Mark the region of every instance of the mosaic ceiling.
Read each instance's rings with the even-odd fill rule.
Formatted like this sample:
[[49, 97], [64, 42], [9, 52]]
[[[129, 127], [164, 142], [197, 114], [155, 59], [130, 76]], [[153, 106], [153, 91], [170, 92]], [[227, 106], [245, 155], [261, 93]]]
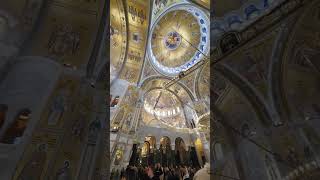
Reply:
[[171, 92], [166, 90], [158, 89], [154, 89], [145, 94], [144, 101], [144, 108], [148, 113], [158, 115], [156, 116], [163, 117], [173, 117], [181, 113], [179, 105], [180, 107], [181, 105], [179, 99]]
[[122, 69], [124, 64], [126, 51], [127, 47], [127, 27], [125, 19], [125, 14], [123, 5], [121, 1], [114, 0], [110, 0], [113, 5], [110, 10], [111, 11], [110, 24], [110, 39], [111, 37], [110, 46], [110, 54], [111, 58], [110, 69], [110, 80], [111, 82], [115, 80], [115, 79], [119, 74]]
[[206, 55], [209, 53], [209, 18], [204, 12], [197, 7], [185, 4], [181, 4], [172, 7], [163, 13], [155, 22], [151, 29], [151, 36], [149, 37], [148, 54], [152, 65], [161, 74], [169, 76], [177, 75], [179, 72], [184, 71], [191, 67], [202, 59]]
[[[110, 34], [111, 36], [110, 41], [111, 65], [110, 72], [112, 81], [119, 79], [125, 80], [138, 86], [143, 95], [143, 106], [142, 117], [144, 123], [153, 126], [159, 126], [183, 128], [187, 127], [184, 109], [184, 105], [191, 104], [195, 100], [194, 85], [196, 75], [199, 71], [195, 71], [191, 78], [186, 78], [175, 84], [167, 89], [163, 89], [164, 83], [168, 82], [171, 78], [193, 66], [209, 54], [209, 30], [209, 12], [202, 8], [207, 5], [209, 1], [199, 1], [199, 6], [186, 1], [171, 1], [161, 2], [155, 1], [150, 22], [148, 20], [148, 8], [150, 4], [140, 1], [137, 4], [130, 0], [124, 5], [121, 1], [111, 0]], [[205, 82], [201, 87], [205, 87]], [[208, 74], [204, 73], [200, 76]]]

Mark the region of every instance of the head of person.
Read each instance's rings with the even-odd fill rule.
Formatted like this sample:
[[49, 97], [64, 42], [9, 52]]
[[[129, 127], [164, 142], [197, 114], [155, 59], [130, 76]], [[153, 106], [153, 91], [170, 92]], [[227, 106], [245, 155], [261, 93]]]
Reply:
[[150, 178], [154, 177], [154, 168], [151, 166], [147, 168], [147, 174]]
[[175, 176], [180, 178], [180, 173], [181, 175], [179, 168], [176, 168], [174, 172], [174, 176]]

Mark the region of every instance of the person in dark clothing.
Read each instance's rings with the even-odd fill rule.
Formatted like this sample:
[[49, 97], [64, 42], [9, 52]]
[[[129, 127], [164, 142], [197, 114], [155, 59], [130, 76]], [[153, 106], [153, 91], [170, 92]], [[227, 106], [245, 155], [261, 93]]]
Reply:
[[[160, 163], [157, 163], [155, 166], [143, 167], [140, 164], [137, 168], [135, 165], [131, 165], [129, 164], [127, 168], [122, 170], [121, 171], [121, 176], [119, 173], [121, 180], [175, 180], [192, 180], [199, 167], [192, 167], [179, 165], [179, 166], [162, 167]], [[119, 176], [117, 176], [116, 179], [119, 179]]]
[[166, 180], [180, 180], [180, 173], [179, 168], [174, 168], [176, 169], [172, 169], [169, 174], [168, 177], [168, 179]]
[[160, 177], [163, 173], [163, 171], [160, 164], [159, 162], [158, 165], [157, 163], [154, 171], [154, 174], [156, 177], [157, 178], [161, 179], [160, 178]]
[[150, 179], [151, 180], [160, 180], [160, 178], [155, 175], [154, 172], [154, 171], [153, 167], [149, 167], [147, 170], [147, 173]]
[[126, 179], [129, 180], [136, 180], [136, 172], [133, 166], [132, 165], [128, 165], [127, 169], [126, 170]]
[[138, 180], [146, 180], [147, 178], [147, 174], [146, 176], [145, 169], [143, 167], [139, 167], [138, 170]]

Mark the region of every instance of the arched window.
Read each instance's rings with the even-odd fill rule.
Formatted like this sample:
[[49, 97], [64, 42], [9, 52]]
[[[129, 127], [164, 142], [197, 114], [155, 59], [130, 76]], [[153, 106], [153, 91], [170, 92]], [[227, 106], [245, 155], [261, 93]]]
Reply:
[[30, 117], [31, 111], [28, 109], [24, 109], [20, 111], [15, 118], [14, 121], [6, 131], [2, 139], [1, 138], [1, 143], [10, 144], [18, 144], [20, 141], [26, 128]]
[[160, 141], [160, 145], [162, 149], [163, 153], [165, 153], [170, 150], [171, 150], [171, 141], [169, 137], [165, 136], [161, 138]]
[[0, 130], [3, 125], [5, 121], [6, 117], [6, 116], [8, 109], [7, 105], [1, 104], [0, 105]]
[[186, 147], [185, 143], [182, 138], [178, 137], [175, 140], [175, 158], [176, 164], [177, 164], [181, 165], [186, 163]]
[[149, 142], [150, 146], [150, 153], [153, 153], [156, 148], [156, 138], [153, 136], [147, 136], [146, 138], [145, 136], [145, 141]]
[[150, 143], [147, 141], [145, 141], [142, 147], [141, 152], [141, 156], [143, 157], [147, 157], [147, 156], [150, 152]]

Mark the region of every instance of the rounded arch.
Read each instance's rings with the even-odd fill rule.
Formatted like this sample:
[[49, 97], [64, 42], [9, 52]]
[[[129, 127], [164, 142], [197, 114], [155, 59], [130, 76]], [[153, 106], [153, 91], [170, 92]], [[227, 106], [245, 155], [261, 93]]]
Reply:
[[184, 141], [181, 137], [177, 137], [175, 140], [175, 161], [177, 165], [182, 165], [187, 163], [187, 150], [186, 145]]
[[180, 137], [177, 137], [175, 140], [175, 151], [185, 149], [183, 150], [187, 150], [184, 140]]
[[[142, 88], [140, 89], [145, 89], [149, 83], [155, 80], [165, 80], [170, 81], [171, 79], [171, 78], [163, 76], [155, 75], [151, 76], [150, 76], [142, 81], [139, 86]], [[177, 82], [176, 84], [184, 89], [191, 99], [193, 101], [195, 101], [195, 98], [190, 89], [182, 83], [181, 82]]]
[[[159, 87], [154, 87], [156, 88], [152, 88], [146, 91], [143, 95], [143, 96], [149, 92], [155, 90], [163, 90], [163, 88]], [[182, 102], [180, 98], [176, 93], [169, 89], [165, 89], [165, 91], [167, 91], [171, 93], [181, 102]]]
[[[203, 74], [203, 73], [205, 70], [209, 70], [209, 71], [206, 72], [209, 72], [209, 78], [210, 76], [210, 67], [210, 63], [206, 63], [203, 67], [200, 68], [196, 75], [195, 79], [196, 79], [194, 83], [194, 90], [197, 98], [199, 99], [201, 98], [200, 89], [200, 79]], [[210, 84], [208, 84], [208, 85], [210, 89]], [[209, 69], [205, 69], [208, 68], [209, 68]]]
[[[319, 35], [310, 29], [320, 26], [319, 25], [316, 14], [319, 13], [319, 1], [313, 1], [306, 6], [299, 16], [294, 16], [299, 19], [293, 19], [285, 24], [277, 40], [273, 54], [273, 61], [269, 71], [270, 77], [270, 95], [273, 105], [278, 112], [281, 118], [285, 121], [291, 121], [298, 116], [301, 119], [307, 118], [308, 114], [312, 111], [318, 111], [313, 107], [313, 104], [318, 104], [317, 100], [320, 100], [316, 93], [310, 91], [313, 89], [318, 89], [316, 84], [319, 80], [319, 68], [313, 59], [319, 59], [320, 47], [316, 45], [317, 39]], [[307, 35], [309, 36], [301, 36], [302, 34]], [[303, 28], [307, 26], [311, 28]]]
[[[117, 68], [119, 69], [116, 73], [114, 78], [115, 79], [111, 79], [111, 85], [113, 84], [116, 79], [120, 77], [121, 73], [122, 73], [125, 66], [126, 66], [129, 49], [129, 37], [130, 39], [128, 24], [129, 23], [128, 16], [125, 12], [123, 15], [121, 11], [125, 11], [126, 7], [125, 8], [126, 4], [122, 1], [117, 1], [118, 9], [122, 9], [117, 13], [122, 14], [123, 18], [124, 16], [125, 23], [121, 23], [121, 25], [122, 26], [118, 27], [121, 32], [122, 29], [121, 36], [126, 36], [122, 38], [122, 42], [126, 42], [124, 43], [120, 43], [124, 45], [124, 47], [121, 47], [122, 51], [121, 49], [122, 52], [124, 48], [124, 56], [121, 57], [121, 54], [118, 60], [117, 58], [117, 63], [118, 65], [119, 61], [121, 62], [121, 66]], [[115, 31], [115, 27], [113, 23], [113, 19], [110, 18], [110, 24], [108, 24], [108, 28], [107, 30], [111, 40], [110, 41], [114, 41], [113, 36], [116, 35]], [[111, 58], [110, 61], [110, 69], [112, 65], [116, 66], [113, 60]], [[119, 19], [115, 19], [115, 24], [119, 23], [117, 21], [121, 19], [118, 17]], [[109, 43], [109, 37], [107, 36], [106, 41], [107, 39], [107, 43]], [[111, 73], [110, 71], [110, 77], [112, 78]], [[140, 72], [142, 69], [142, 67], [140, 67]], [[112, 49], [113, 47], [114, 46], [110, 47]]]
[[162, 138], [161, 136], [160, 143], [160, 148], [164, 148], [162, 149], [165, 150], [169, 148], [170, 150], [171, 148], [171, 139], [167, 136], [163, 136]]
[[201, 125], [206, 126], [210, 128], [210, 119], [211, 115], [210, 117], [210, 112], [209, 112], [205, 114], [204, 115], [199, 117], [199, 119], [198, 124]]
[[225, 79], [237, 89], [249, 103], [251, 107], [259, 118], [264, 126], [271, 126], [274, 119], [271, 112], [269, 107], [260, 95], [256, 93], [254, 88], [248, 85], [243, 78], [233, 72], [230, 67], [224, 64], [217, 64], [214, 68], [217, 74], [218, 74]]
[[142, 146], [141, 149], [141, 155], [142, 157], [146, 157], [150, 152], [150, 148], [151, 146], [149, 142], [147, 141], [145, 141]]
[[274, 45], [274, 49], [272, 50], [272, 54], [270, 59], [270, 63], [268, 75], [269, 87], [269, 92], [268, 96], [271, 101], [271, 106], [278, 114], [282, 121], [286, 121], [288, 119], [287, 115], [288, 113], [288, 109], [286, 108], [283, 89], [282, 87], [282, 83], [283, 81], [281, 77], [283, 72], [282, 65], [283, 67], [282, 56], [286, 46], [286, 43], [291, 33], [289, 32], [293, 29], [293, 25], [287, 22], [286, 26], [287, 25], [291, 26], [288, 28], [283, 27], [278, 36]]
[[157, 145], [156, 137], [154, 136], [150, 136], [152, 135], [145, 137], [145, 141], [148, 142], [149, 142], [151, 151], [154, 151], [152, 150], [156, 149], [156, 143]]

